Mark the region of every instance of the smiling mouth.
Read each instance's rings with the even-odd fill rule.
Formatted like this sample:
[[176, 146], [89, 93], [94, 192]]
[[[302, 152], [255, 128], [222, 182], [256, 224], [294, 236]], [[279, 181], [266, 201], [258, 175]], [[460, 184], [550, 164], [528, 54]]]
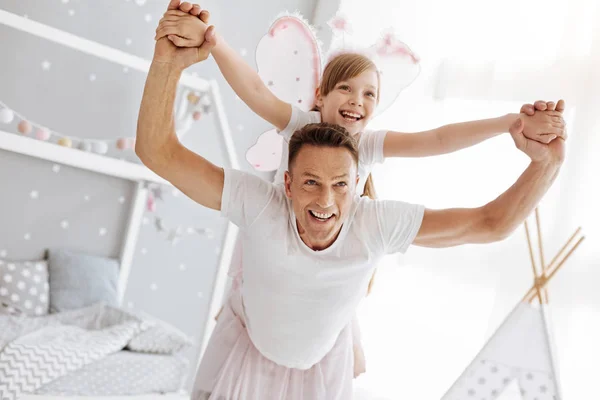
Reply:
[[349, 122], [356, 122], [364, 118], [363, 116], [357, 113], [346, 111], [342, 111], [339, 111], [340, 114], [344, 119], [345, 120]]
[[336, 215], [332, 213], [321, 213], [310, 210], [309, 209], [309, 214], [315, 219], [321, 222], [325, 222], [331, 219]]

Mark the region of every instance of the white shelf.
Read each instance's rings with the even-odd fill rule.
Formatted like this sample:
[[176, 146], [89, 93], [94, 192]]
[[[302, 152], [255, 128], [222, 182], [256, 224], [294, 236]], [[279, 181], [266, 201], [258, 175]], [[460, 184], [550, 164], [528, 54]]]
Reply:
[[[150, 61], [90, 40], [82, 38], [78, 36], [24, 17], [0, 9], [0, 23], [54, 42], [97, 57], [109, 61], [143, 72], [147, 73], [151, 63]], [[210, 85], [208, 80], [193, 76], [187, 73], [182, 73], [179, 83], [196, 90], [203, 91], [208, 90]]]
[[10, 133], [0, 130], [0, 149], [17, 153], [90, 171], [133, 181], [145, 181], [171, 185], [169, 182], [160, 177], [143, 165], [116, 159], [63, 146]]

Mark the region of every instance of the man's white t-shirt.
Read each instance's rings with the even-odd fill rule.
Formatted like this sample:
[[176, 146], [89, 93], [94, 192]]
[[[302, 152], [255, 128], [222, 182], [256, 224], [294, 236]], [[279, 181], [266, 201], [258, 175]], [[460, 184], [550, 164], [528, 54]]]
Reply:
[[256, 176], [236, 170], [225, 170], [225, 176], [221, 208], [221, 214], [240, 227], [243, 244], [243, 279], [242, 294], [244, 315], [251, 340], [263, 355], [276, 363], [290, 368], [307, 369], [317, 363], [331, 350], [341, 331], [351, 320], [359, 303], [366, 292], [368, 284], [378, 260], [386, 254], [406, 251], [420, 228], [424, 211], [424, 207], [397, 201], [372, 200], [355, 196], [348, 217], [336, 241], [328, 248], [321, 251], [313, 251], [300, 239], [291, 202], [286, 196], [282, 185], [267, 182]]
[[[358, 168], [359, 180], [357, 187], [357, 193], [362, 195], [365, 183], [375, 164], [384, 162], [383, 148], [383, 144], [387, 131], [384, 130], [378, 131], [367, 130], [359, 134], [358, 140], [359, 160]], [[290, 120], [285, 129], [278, 133], [284, 138], [281, 163], [274, 177], [274, 183], [279, 184], [284, 183], [284, 174], [288, 167], [288, 143], [293, 133], [308, 124], [322, 122], [321, 113], [316, 111], [305, 112], [292, 105], [292, 112]]]

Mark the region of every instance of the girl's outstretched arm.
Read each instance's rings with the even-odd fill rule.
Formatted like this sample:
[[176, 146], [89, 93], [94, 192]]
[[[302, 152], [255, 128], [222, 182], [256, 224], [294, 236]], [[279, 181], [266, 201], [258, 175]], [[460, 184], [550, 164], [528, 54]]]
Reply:
[[219, 36], [217, 40], [217, 45], [212, 49], [212, 54], [222, 74], [232, 88], [244, 103], [254, 112], [280, 130], [283, 130], [288, 124], [290, 120], [292, 111], [290, 104], [283, 101], [273, 94], [273, 93], [264, 83], [257, 72], [233, 49]]
[[496, 118], [451, 124], [427, 131], [413, 133], [395, 132], [391, 131], [387, 133], [384, 142], [384, 157], [424, 157], [445, 154], [460, 150], [474, 145], [508, 131], [509, 127], [520, 116], [525, 124], [524, 134], [528, 138], [543, 143], [548, 143], [557, 137], [565, 137], [565, 124], [561, 114], [564, 109], [564, 104], [562, 100], [557, 103], [555, 108], [549, 109], [544, 102], [543, 109], [540, 102], [536, 102], [536, 110], [544, 109], [548, 111], [538, 111], [532, 114], [530, 110], [521, 109], [527, 113], [509, 114]]
[[[226, 81], [245, 104], [254, 112], [280, 130], [286, 127], [291, 117], [291, 105], [276, 97], [264, 83], [257, 72], [233, 49], [229, 46], [222, 36], [217, 33], [216, 43], [211, 53]], [[166, 36], [178, 47], [199, 47], [204, 40], [204, 33], [207, 29], [208, 11], [199, 9], [189, 10], [198, 14], [202, 13], [201, 17], [179, 10], [171, 10], [164, 14], [157, 30], [156, 40]]]

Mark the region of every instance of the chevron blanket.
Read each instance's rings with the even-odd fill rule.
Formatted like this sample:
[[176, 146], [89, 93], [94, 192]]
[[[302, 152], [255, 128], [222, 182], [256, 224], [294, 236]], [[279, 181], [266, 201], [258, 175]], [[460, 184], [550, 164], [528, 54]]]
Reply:
[[8, 316], [0, 316], [0, 400], [14, 400], [26, 393], [33, 393], [44, 385], [125, 348], [132, 339], [152, 325], [141, 319], [120, 309], [99, 304], [85, 309], [35, 318]]

